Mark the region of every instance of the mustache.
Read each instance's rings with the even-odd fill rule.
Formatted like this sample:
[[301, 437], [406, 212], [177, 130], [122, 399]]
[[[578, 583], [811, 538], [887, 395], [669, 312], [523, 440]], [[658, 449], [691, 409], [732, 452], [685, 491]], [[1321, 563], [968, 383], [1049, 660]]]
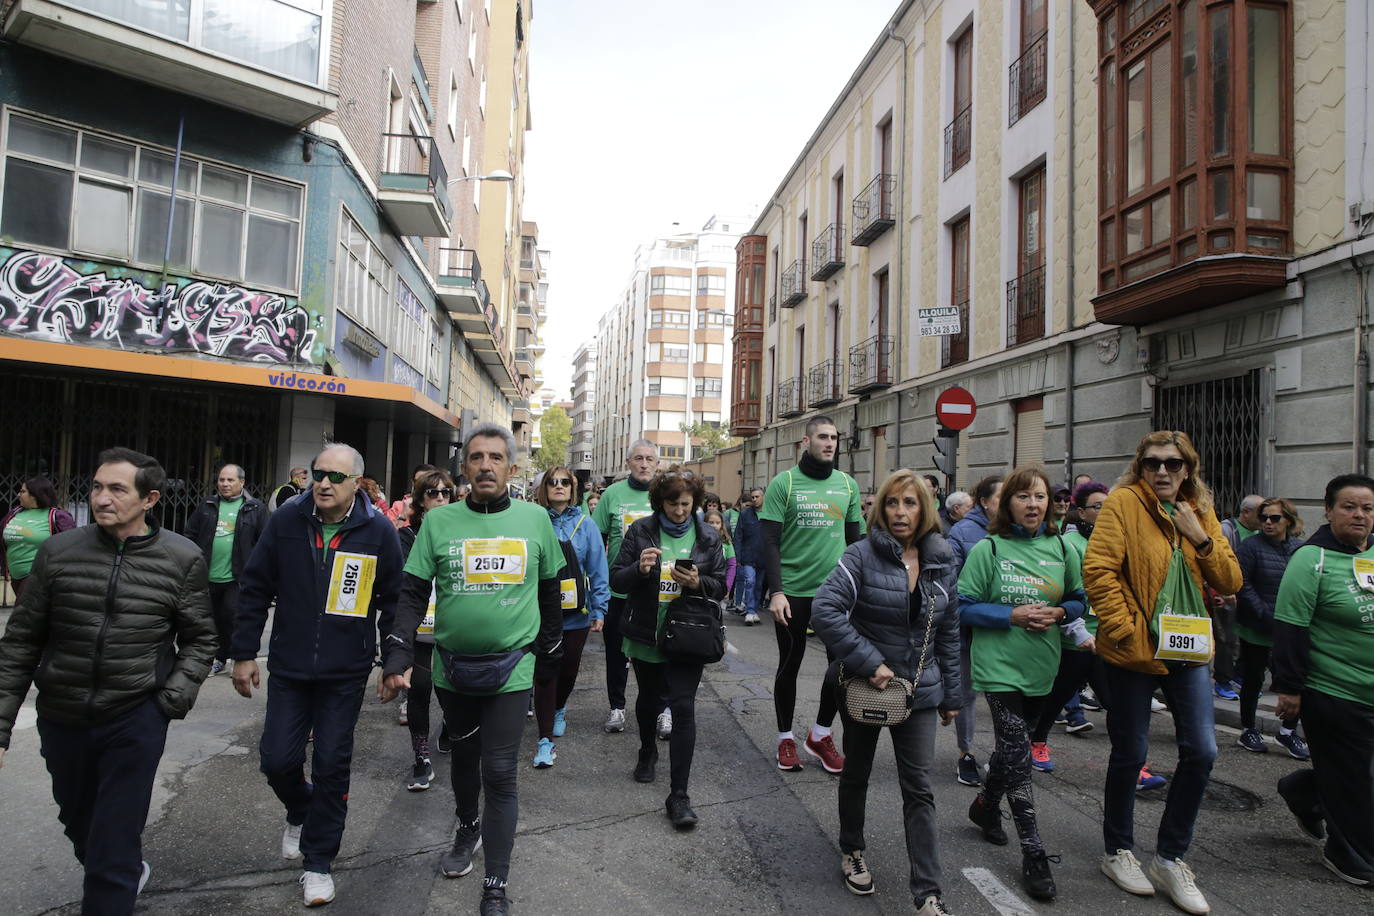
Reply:
[[475, 479], [477, 482], [490, 481], [496, 481], [496, 475], [491, 472], [479, 472]]

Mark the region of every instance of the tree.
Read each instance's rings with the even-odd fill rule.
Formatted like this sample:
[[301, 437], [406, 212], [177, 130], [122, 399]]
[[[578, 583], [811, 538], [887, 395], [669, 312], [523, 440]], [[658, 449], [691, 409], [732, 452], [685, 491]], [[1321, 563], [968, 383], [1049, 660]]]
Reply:
[[557, 466], [568, 464], [568, 450], [571, 440], [571, 420], [563, 408], [556, 406], [552, 406], [545, 411], [540, 422], [541, 446], [534, 454], [533, 461], [536, 468], [541, 472], [545, 472]]
[[709, 459], [721, 450], [730, 446], [734, 442], [726, 429], [718, 425], [705, 422], [698, 422], [691, 424], [680, 424], [680, 430], [690, 436], [693, 441], [692, 459]]

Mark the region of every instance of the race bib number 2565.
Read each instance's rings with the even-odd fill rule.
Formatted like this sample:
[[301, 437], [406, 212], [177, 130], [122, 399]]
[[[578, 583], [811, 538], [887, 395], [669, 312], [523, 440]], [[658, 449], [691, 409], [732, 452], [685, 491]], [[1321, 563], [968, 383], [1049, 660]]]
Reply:
[[353, 553], [335, 552], [334, 560], [326, 606], [326, 614], [350, 617], [367, 617], [375, 579], [377, 558], [373, 556]]

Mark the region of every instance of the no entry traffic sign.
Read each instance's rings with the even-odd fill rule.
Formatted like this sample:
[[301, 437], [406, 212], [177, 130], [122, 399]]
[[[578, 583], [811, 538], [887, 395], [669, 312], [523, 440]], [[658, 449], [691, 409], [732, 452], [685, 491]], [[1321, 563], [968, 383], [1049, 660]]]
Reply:
[[977, 405], [972, 395], [965, 388], [954, 386], [942, 392], [936, 402], [936, 417], [939, 423], [946, 428], [954, 430], [962, 430], [971, 425], [976, 415]]

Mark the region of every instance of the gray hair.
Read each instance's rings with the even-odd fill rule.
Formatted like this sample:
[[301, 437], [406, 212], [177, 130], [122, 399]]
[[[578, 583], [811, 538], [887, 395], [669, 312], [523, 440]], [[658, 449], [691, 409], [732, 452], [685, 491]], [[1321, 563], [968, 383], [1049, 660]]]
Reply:
[[656, 458], [659, 454], [658, 446], [653, 442], [645, 438], [641, 438], [632, 442], [626, 452], [627, 462], [635, 450], [643, 447], [647, 447], [652, 449]]
[[219, 469], [221, 474], [225, 468], [234, 468], [238, 478], [241, 481], [246, 480], [246, 473], [243, 467], [239, 465], [231, 463], [226, 463]]
[[340, 442], [331, 442], [324, 447], [312, 463], [312, 467], [318, 462], [318, 458], [331, 451], [337, 450], [344, 451], [350, 454], [352, 458], [353, 470], [354, 475], [363, 475], [365, 468], [364, 459], [360, 452], [350, 445]]
[[504, 441], [507, 451], [507, 462], [513, 465], [516, 460], [517, 444], [511, 429], [492, 422], [485, 422], [477, 425], [467, 434], [463, 441], [462, 454], [464, 462], [468, 458], [471, 442], [476, 438], [500, 438]]
[[1241, 501], [1238, 508], [1238, 513], [1242, 513], [1248, 510], [1258, 510], [1264, 501], [1264, 497], [1256, 494], [1251, 494], [1244, 497]]
[[969, 493], [962, 491], [953, 491], [945, 498], [945, 506], [946, 510], [952, 510], [966, 500], [972, 502], [973, 498]]

